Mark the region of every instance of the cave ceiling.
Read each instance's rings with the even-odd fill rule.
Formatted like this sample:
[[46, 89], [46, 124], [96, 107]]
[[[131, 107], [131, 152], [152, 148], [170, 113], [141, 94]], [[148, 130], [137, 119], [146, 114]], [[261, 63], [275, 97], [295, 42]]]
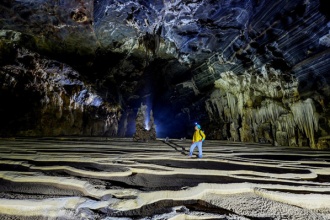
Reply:
[[[2, 65], [10, 64], [17, 54], [7, 52], [22, 48], [60, 62], [71, 67], [81, 75], [81, 81], [94, 89], [100, 98], [110, 103], [120, 105], [124, 115], [137, 109], [142, 102], [153, 107], [156, 122], [166, 124], [168, 129], [176, 128], [183, 132], [195, 120], [202, 122], [229, 121], [224, 109], [222, 114], [213, 100], [218, 99], [237, 83], [236, 87], [231, 92], [239, 97], [238, 93], [249, 90], [255, 92], [248, 99], [245, 93], [242, 106], [263, 105], [266, 97], [272, 100], [279, 100], [284, 106], [289, 101], [280, 95], [269, 94], [254, 84], [268, 85], [272, 90], [288, 91], [274, 83], [280, 81], [296, 85], [288, 92], [300, 94], [298, 99], [302, 101], [310, 98], [319, 103], [325, 115], [329, 96], [330, 42], [329, 3], [325, 0], [270, 1], [266, 0], [226, 0], [221, 1], [205, 0], [154, 0], [125, 1], [121, 0], [24, 0], [5, 0], [0, 3], [0, 18], [2, 50], [0, 54]], [[267, 78], [267, 82], [255, 80], [260, 76]], [[233, 111], [229, 110], [232, 119], [235, 115]], [[239, 111], [240, 117], [244, 122], [243, 113]], [[220, 88], [221, 94], [215, 94]], [[226, 99], [229, 105], [229, 94]], [[224, 78], [229, 85], [223, 83]], [[249, 84], [249, 89], [243, 86]]]

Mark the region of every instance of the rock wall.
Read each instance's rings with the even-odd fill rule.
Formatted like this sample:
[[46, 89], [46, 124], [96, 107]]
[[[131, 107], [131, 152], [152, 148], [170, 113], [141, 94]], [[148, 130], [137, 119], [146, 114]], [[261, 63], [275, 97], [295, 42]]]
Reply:
[[328, 107], [324, 105], [324, 100], [322, 96], [312, 96], [308, 98], [301, 97], [299, 90], [299, 83], [297, 78], [293, 77], [288, 81], [280, 72], [272, 68], [268, 68], [264, 66], [259, 74], [246, 72], [242, 75], [237, 75], [232, 72], [225, 72], [221, 73], [221, 78], [215, 81], [215, 87], [217, 88], [206, 102], [206, 108], [209, 115], [210, 121], [219, 122], [221, 130], [214, 131], [213, 136], [234, 141], [252, 142], [271, 143], [275, 145], [288, 146], [309, 146], [315, 149], [322, 149], [330, 146], [317, 139], [321, 137], [329, 135], [328, 128], [330, 121], [326, 116], [329, 112]]
[[0, 110], [0, 117], [1, 121], [0, 132], [1, 136], [46, 136], [69, 135], [78, 135], [99, 136], [103, 135], [112, 136], [117, 135], [118, 129], [118, 121], [120, 118], [120, 106], [111, 104], [103, 100], [90, 85], [84, 83], [79, 73], [66, 64], [57, 61], [44, 58], [38, 54], [21, 47], [17, 47], [13, 44], [13, 40], [7, 37], [19, 39], [20, 33], [8, 32], [1, 39], [1, 44], [11, 47], [12, 57], [7, 56], [8, 60], [3, 60], [2, 66], [0, 66], [0, 98], [2, 102]]
[[[197, 120], [206, 128], [210, 138], [249, 142], [267, 142], [276, 145], [309, 146], [315, 149], [329, 148], [329, 121], [330, 79], [328, 71], [330, 67], [329, 45], [326, 43], [329, 35], [329, 15], [322, 10], [328, 4], [324, 1], [300, 1], [290, 2], [280, 1], [269, 4], [265, 1], [252, 1], [235, 8], [240, 13], [224, 16], [225, 10], [219, 9], [217, 17], [222, 19], [209, 18], [206, 29], [211, 27], [218, 32], [217, 44], [219, 49], [207, 58], [204, 62], [191, 69], [191, 77], [177, 85], [175, 89], [177, 97], [174, 102], [180, 101], [184, 103], [181, 108], [182, 112], [177, 114], [183, 120], [189, 120], [191, 124]], [[215, 26], [222, 20], [222, 25]], [[229, 24], [233, 25], [226, 28], [224, 26]], [[235, 4], [233, 0], [227, 4]]]
[[[118, 132], [121, 136], [130, 136], [134, 134], [135, 117], [141, 102], [151, 104], [156, 116], [157, 128], [164, 137], [189, 137], [194, 122], [199, 121], [212, 138], [251, 142], [269, 142], [276, 145], [309, 146], [316, 148], [327, 148], [329, 131], [330, 69], [329, 32], [329, 1], [323, 0], [307, 1], [303, 0], [291, 1], [284, 0], [274, 1], [259, 0], [197, 1], [153, 1], [89, 0], [71, 1], [32, 0], [28, 1], [0, 1], [0, 37], [7, 39], [1, 41], [0, 64], [18, 66], [31, 58], [17, 59], [17, 48], [26, 48], [47, 56], [59, 63], [66, 63], [78, 71], [83, 85], [76, 92], [86, 91], [84, 95], [93, 94], [113, 106], [121, 106], [124, 118], [116, 125], [120, 115], [117, 110], [104, 110], [102, 106], [78, 103], [83, 106], [83, 112], [93, 112], [84, 116], [69, 116], [81, 118], [82, 131], [67, 132], [77, 134], [114, 134]], [[24, 111], [0, 110], [4, 114], [15, 111], [18, 120], [6, 121], [6, 130], [22, 130], [18, 125], [27, 120], [26, 127], [37, 127], [45, 122], [33, 120], [42, 114], [46, 121], [51, 121], [51, 115], [58, 115], [52, 120], [62, 121], [58, 127], [71, 127], [73, 119], [62, 119], [72, 107], [57, 112], [58, 106], [69, 106], [74, 95], [66, 90], [67, 85], [34, 91], [29, 89], [17, 102], [12, 102], [13, 109], [22, 109], [16, 103], [24, 103], [32, 113], [27, 115]], [[16, 97], [16, 88], [2, 95], [8, 103]], [[51, 107], [43, 101], [46, 93], [56, 101], [51, 101]], [[26, 76], [33, 81], [35, 77], [30, 74]], [[64, 128], [55, 134], [66, 133]], [[90, 125], [99, 120], [100, 125]], [[3, 78], [8, 85], [10, 78]], [[59, 88], [55, 95], [53, 88]], [[109, 124], [114, 124], [109, 132]], [[28, 83], [20, 79], [23, 85]], [[81, 111], [74, 107], [74, 112]], [[45, 130], [43, 125], [39, 130]]]

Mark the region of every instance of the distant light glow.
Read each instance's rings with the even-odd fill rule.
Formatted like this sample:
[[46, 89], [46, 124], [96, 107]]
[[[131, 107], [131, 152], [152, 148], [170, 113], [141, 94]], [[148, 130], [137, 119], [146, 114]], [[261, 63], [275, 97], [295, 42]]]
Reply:
[[146, 123], [145, 128], [146, 130], [150, 130], [150, 128]]
[[147, 99], [145, 101], [145, 103], [147, 107], [145, 114], [145, 119], [144, 123], [145, 127], [146, 130], [150, 130], [151, 129], [150, 125], [149, 121], [150, 123], [150, 112], [152, 108], [151, 98], [150, 95], [148, 95], [143, 98]]
[[146, 112], [145, 121], [144, 120], [145, 125], [145, 129], [148, 130], [150, 130], [150, 124], [149, 126], [150, 116], [148, 112]]

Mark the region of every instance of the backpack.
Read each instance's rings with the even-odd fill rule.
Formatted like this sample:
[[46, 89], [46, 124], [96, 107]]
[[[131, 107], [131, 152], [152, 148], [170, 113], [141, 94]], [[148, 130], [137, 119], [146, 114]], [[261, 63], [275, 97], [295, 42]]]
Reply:
[[[206, 136], [205, 134], [204, 131], [201, 130], [199, 130], [199, 134], [200, 134], [200, 136], [202, 136], [204, 140], [203, 140], [204, 143]], [[204, 133], [202, 134], [201, 131]], [[204, 135], [203, 135], [204, 134]]]

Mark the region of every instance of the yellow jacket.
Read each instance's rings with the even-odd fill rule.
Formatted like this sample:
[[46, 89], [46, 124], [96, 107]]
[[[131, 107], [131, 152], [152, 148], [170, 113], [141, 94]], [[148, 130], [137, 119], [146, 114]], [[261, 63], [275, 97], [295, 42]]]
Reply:
[[192, 139], [193, 144], [195, 142], [203, 141], [204, 140], [206, 136], [202, 130], [199, 129], [195, 131], [193, 135], [193, 141]]

